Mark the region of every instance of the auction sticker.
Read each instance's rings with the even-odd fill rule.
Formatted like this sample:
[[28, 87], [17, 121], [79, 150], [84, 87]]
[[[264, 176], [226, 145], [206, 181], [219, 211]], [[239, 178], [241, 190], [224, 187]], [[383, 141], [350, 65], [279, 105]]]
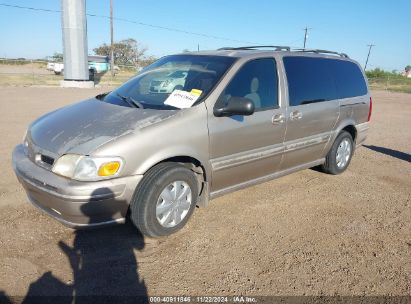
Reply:
[[179, 90], [174, 90], [165, 101], [164, 104], [168, 105], [182, 109], [183, 108], [189, 108], [197, 101], [200, 96], [202, 92], [201, 90], [194, 90], [194, 89], [190, 92]]

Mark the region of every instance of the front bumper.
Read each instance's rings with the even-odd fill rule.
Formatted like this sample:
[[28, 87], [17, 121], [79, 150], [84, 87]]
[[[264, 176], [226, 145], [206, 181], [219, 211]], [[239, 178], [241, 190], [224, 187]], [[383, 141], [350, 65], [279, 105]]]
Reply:
[[110, 224], [124, 222], [128, 207], [132, 199], [135, 189], [143, 176], [139, 175], [92, 182], [84, 182], [72, 180], [59, 176], [33, 163], [25, 154], [23, 145], [17, 145], [13, 152], [12, 161], [15, 173], [19, 181], [26, 191], [29, 201], [36, 207], [40, 209], [66, 226], [73, 228], [83, 228]]

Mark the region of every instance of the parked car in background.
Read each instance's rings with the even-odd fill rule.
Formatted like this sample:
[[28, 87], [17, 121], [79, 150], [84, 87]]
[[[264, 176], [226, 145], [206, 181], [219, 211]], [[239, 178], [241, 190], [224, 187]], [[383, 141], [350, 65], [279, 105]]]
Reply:
[[50, 71], [54, 71], [54, 64], [56, 63], [52, 62], [48, 62], [47, 65], [46, 69]]
[[88, 58], [89, 69], [95, 70], [93, 71], [98, 74], [100, 73], [104, 73], [110, 70], [110, 63], [109, 58], [108, 56], [104, 56], [92, 55], [94, 56], [89, 55]]
[[[106, 56], [89, 55], [88, 58], [88, 65], [90, 74], [96, 74], [103, 73], [107, 72], [110, 68], [109, 58]], [[55, 74], [59, 75], [64, 73], [64, 63], [61, 62], [57, 63], [57, 62], [52, 65], [51, 65]], [[50, 68], [48, 64], [47, 69]]]
[[57, 62], [52, 65], [53, 66], [53, 70], [56, 75], [59, 75], [64, 73], [64, 63], [61, 62]]
[[[144, 69], [141, 73], [113, 91], [44, 115], [30, 125], [22, 143], [15, 148], [13, 154], [13, 167], [32, 204], [67, 226], [81, 228], [124, 222], [127, 215], [143, 234], [154, 237], [168, 235], [180, 229], [187, 223], [196, 206], [207, 206], [209, 200], [227, 193], [318, 165], [327, 174], [341, 174], [349, 165], [355, 149], [366, 140], [372, 108], [372, 102], [362, 68], [345, 54], [321, 50], [291, 50], [287, 47], [274, 47], [269, 52], [252, 46], [166, 56]], [[153, 92], [154, 81], [164, 83], [165, 92]]]
[[158, 78], [154, 78], [151, 82], [150, 87], [150, 92], [155, 93], [170, 93], [174, 91], [175, 90], [180, 90], [184, 88], [186, 78], [188, 74], [188, 72], [183, 70], [177, 70], [166, 75]]

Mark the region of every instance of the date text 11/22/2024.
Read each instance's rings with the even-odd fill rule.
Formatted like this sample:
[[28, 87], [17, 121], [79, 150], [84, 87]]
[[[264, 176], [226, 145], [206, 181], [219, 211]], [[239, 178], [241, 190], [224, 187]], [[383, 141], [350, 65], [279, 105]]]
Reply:
[[257, 303], [257, 299], [255, 297], [241, 296], [197, 296], [193, 297], [187, 296], [165, 296], [163, 297], [159, 296], [149, 297], [149, 303]]

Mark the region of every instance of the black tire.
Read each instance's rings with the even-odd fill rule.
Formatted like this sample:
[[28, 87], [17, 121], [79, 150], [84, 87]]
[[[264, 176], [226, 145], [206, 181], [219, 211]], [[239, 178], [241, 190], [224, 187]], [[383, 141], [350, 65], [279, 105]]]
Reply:
[[89, 69], [89, 81], [93, 81], [95, 80], [95, 76], [96, 72], [94, 69]]
[[[150, 169], [144, 176], [142, 180], [139, 184], [133, 197], [130, 208], [130, 218], [133, 223], [140, 231], [144, 235], [151, 237], [157, 237], [169, 235], [181, 229], [187, 222], [191, 216], [195, 208], [198, 197], [198, 186], [197, 179], [194, 172], [180, 164], [167, 162], [169, 163], [161, 163]], [[156, 216], [156, 205], [162, 191], [170, 184], [175, 181], [183, 181], [187, 183], [191, 189], [192, 199], [190, 207], [186, 215], [180, 223], [173, 227], [166, 227], [162, 226]]]
[[[351, 134], [346, 131], [342, 131], [337, 137], [334, 142], [331, 148], [326, 157], [325, 163], [320, 167], [323, 172], [334, 175], [340, 174], [345, 171], [348, 167], [352, 158], [354, 150], [354, 143]], [[341, 167], [337, 165], [337, 151], [340, 145], [344, 140], [348, 140], [350, 144], [350, 151], [348, 160], [345, 165]]]

